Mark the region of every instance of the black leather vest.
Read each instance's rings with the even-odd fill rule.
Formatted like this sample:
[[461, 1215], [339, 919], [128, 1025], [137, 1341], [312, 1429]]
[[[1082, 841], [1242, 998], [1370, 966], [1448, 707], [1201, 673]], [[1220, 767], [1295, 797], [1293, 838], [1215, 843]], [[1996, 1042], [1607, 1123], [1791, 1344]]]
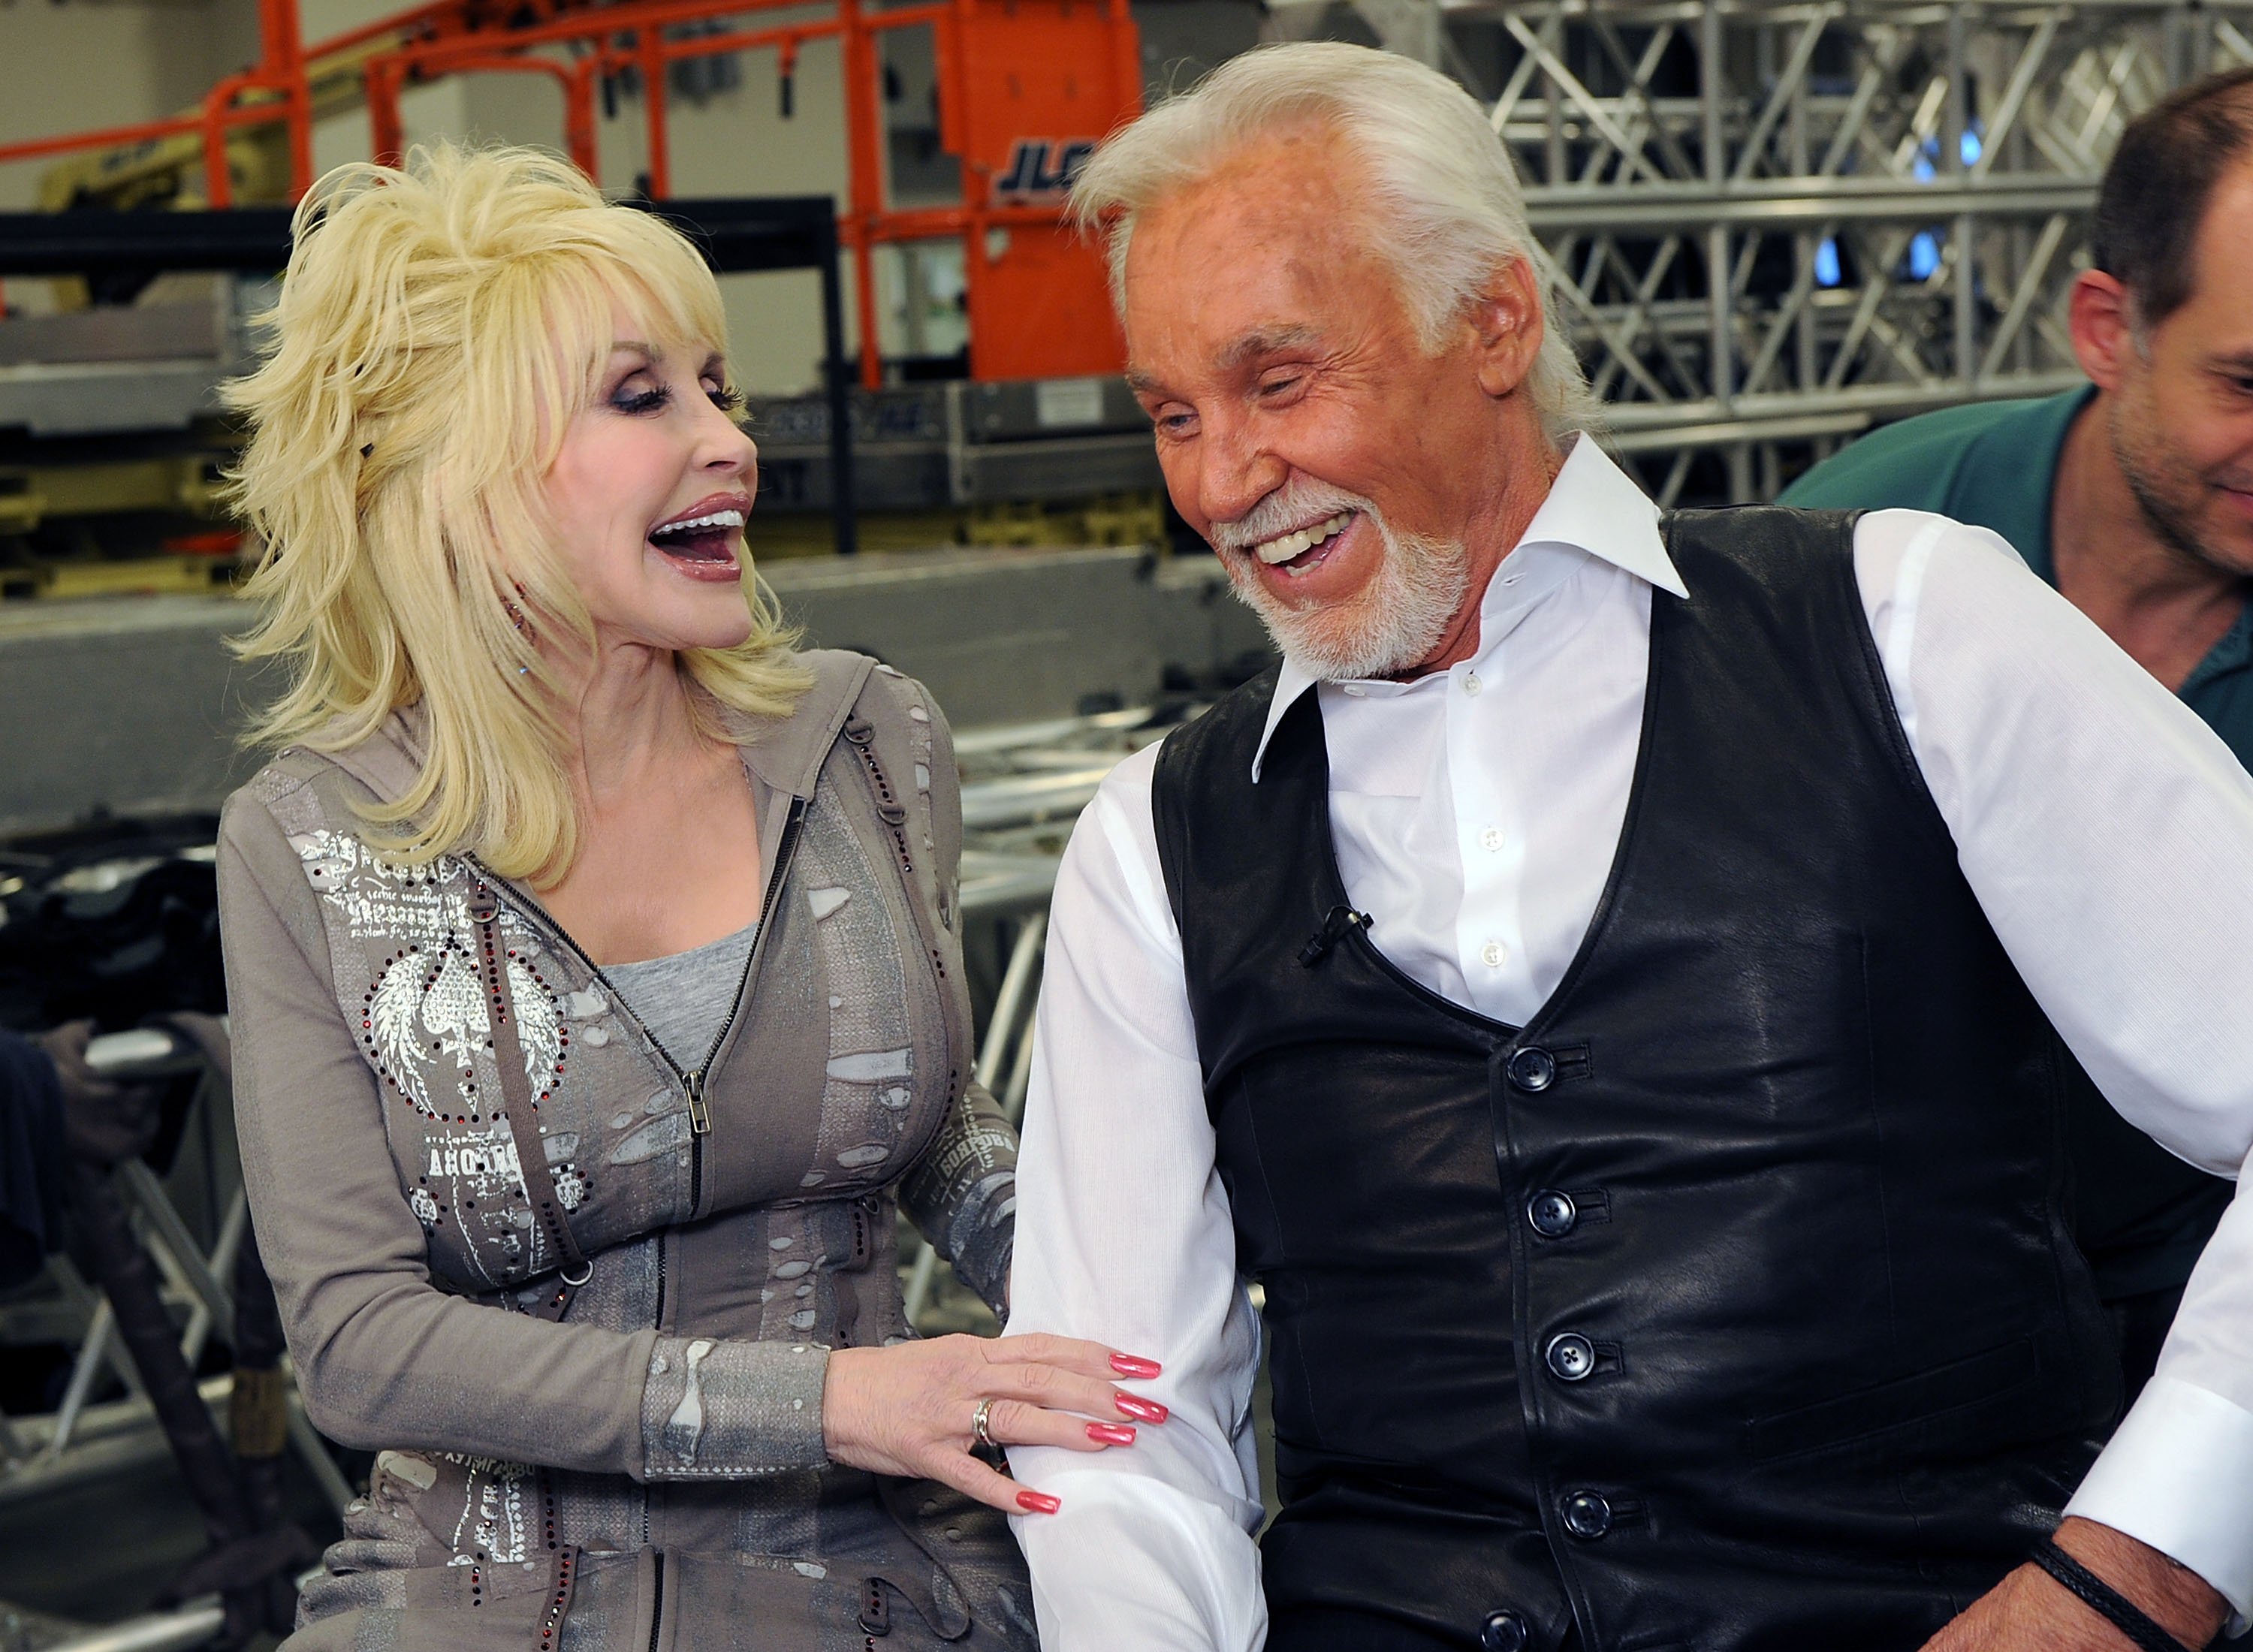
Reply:
[[1516, 1613], [1531, 1646], [1595, 1652], [1909, 1652], [2019, 1561], [2051, 1527], [2117, 1405], [2115, 1355], [2066, 1221], [2058, 1042], [1968, 889], [1897, 720], [1854, 581], [1851, 516], [1743, 509], [1671, 516], [1665, 540], [1691, 597], [1655, 592], [1644, 728], [1621, 842], [1591, 928], [1559, 987], [1524, 1029], [1492, 1022], [1408, 979], [1350, 923], [1331, 843], [1322, 720], [1310, 693], [1283, 717], [1255, 786], [1248, 773], [1274, 680], [1257, 680], [1169, 739], [1155, 773], [1154, 818], [1243, 1272], [1265, 1287], [1282, 1509], [1264, 1541], [1266, 1593], [1278, 1618], [1324, 1605], [1392, 1617], [1474, 1646], [1489, 1614]]

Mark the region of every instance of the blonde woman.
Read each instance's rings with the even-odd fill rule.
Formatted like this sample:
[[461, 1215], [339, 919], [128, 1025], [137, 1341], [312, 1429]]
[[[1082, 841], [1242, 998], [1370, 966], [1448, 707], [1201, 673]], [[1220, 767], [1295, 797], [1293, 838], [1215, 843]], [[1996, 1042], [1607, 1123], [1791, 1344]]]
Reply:
[[566, 164], [530, 151], [437, 150], [396, 171], [359, 165], [331, 173], [301, 208], [270, 359], [233, 393], [253, 432], [238, 477], [242, 509], [268, 548], [249, 589], [263, 614], [244, 652], [283, 664], [287, 687], [256, 729], [277, 755], [227, 807], [220, 865], [244, 1167], [306, 1406], [324, 1432], [380, 1453], [289, 1645], [308, 1649], [1033, 1648], [1030, 1596], [1000, 1514], [1053, 1509], [973, 1454], [981, 1440], [1110, 1448], [1163, 1412], [1113, 1386], [1155, 1367], [1085, 1342], [910, 1337], [896, 1284], [894, 1212], [902, 1205], [973, 1286], [1004, 1306], [1015, 1140], [974, 1086], [957, 931], [958, 795], [945, 725], [918, 686], [860, 656], [794, 652], [744, 559], [757, 454], [733, 419], [717, 288], [689, 243], [652, 215], [609, 205]]

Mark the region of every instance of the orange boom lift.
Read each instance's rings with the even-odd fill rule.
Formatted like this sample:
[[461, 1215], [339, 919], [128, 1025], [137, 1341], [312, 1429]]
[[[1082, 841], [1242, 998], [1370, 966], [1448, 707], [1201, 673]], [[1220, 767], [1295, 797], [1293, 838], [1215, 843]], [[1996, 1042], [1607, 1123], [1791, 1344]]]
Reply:
[[[128, 164], [167, 146], [199, 156], [205, 205], [235, 205], [239, 153], [229, 140], [248, 129], [278, 129], [286, 149], [289, 199], [311, 184], [311, 125], [341, 87], [365, 99], [377, 159], [394, 160], [402, 143], [399, 101], [403, 90], [456, 73], [517, 72], [553, 77], [564, 94], [563, 149], [598, 183], [597, 98], [604, 80], [631, 71], [638, 77], [646, 127], [646, 192], [659, 200], [671, 194], [667, 69], [688, 59], [771, 51], [785, 100], [805, 44], [834, 38], [841, 45], [850, 188], [838, 220], [840, 245], [853, 250], [861, 384], [874, 389], [883, 382], [873, 250], [882, 244], [955, 237], [962, 241], [971, 378], [987, 381], [1116, 373], [1122, 359], [1098, 257], [1062, 224], [1061, 204], [1078, 165], [1105, 134], [1140, 110], [1140, 45], [1126, 0], [924, 0], [880, 7], [861, 0], [440, 0], [306, 47], [301, 42], [296, 0], [261, 0], [262, 62], [217, 84], [193, 111], [172, 118], [0, 146], [0, 163], [106, 150]], [[881, 38], [887, 31], [928, 27], [933, 33], [941, 150], [959, 158], [964, 192], [959, 204], [903, 209], [895, 205], [887, 170]]]

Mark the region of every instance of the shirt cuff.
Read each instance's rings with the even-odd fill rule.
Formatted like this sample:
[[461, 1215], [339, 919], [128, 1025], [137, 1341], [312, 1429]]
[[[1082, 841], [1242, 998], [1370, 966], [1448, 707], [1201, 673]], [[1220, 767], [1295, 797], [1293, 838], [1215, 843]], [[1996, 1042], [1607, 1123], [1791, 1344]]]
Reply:
[[2207, 1581], [2228, 1600], [2235, 1613], [2227, 1634], [2242, 1635], [2253, 1614], [2253, 1414], [2204, 1388], [2162, 1376], [2150, 1380], [2064, 1512], [2102, 1523], [2159, 1551]]
[[828, 1350], [817, 1345], [701, 1338], [659, 1337], [651, 1357], [641, 1409], [645, 1473], [648, 1481], [734, 1479], [823, 1466], [828, 1460], [823, 1437], [821, 1402]]

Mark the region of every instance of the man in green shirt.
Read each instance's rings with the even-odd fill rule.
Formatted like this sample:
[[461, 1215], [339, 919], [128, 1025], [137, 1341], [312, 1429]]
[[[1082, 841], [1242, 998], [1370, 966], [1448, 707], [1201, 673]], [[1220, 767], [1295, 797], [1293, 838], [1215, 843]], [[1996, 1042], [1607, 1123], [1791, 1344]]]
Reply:
[[[2091, 233], [2091, 268], [2078, 278], [2070, 298], [2071, 338], [2089, 386], [2044, 400], [1991, 402], [1945, 409], [1880, 429], [1809, 471], [1782, 494], [1782, 503], [1802, 507], [1918, 508], [1990, 528], [2194, 711], [2253, 769], [2253, 69], [2238, 69], [2183, 89], [2128, 128], [2102, 185]], [[2229, 1185], [2181, 1164], [2119, 1119], [2076, 1067], [2069, 1112], [2081, 1239], [2121, 1335], [2130, 1398], [2148, 1377], [2190, 1271], [2229, 1196]]]

